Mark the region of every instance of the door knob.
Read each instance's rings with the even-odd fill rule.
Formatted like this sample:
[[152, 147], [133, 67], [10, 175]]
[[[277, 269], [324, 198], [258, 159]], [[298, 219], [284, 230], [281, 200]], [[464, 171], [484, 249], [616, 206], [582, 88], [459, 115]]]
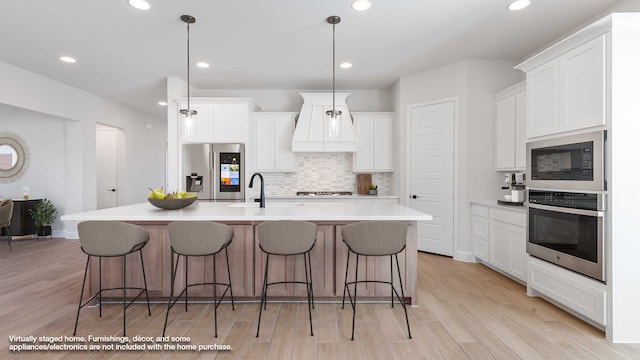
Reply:
[[117, 190], [114, 188], [112, 189], [111, 189], [108, 191], [114, 192]]
[[419, 197], [416, 195], [412, 195], [411, 197], [412, 199], [416, 199]]

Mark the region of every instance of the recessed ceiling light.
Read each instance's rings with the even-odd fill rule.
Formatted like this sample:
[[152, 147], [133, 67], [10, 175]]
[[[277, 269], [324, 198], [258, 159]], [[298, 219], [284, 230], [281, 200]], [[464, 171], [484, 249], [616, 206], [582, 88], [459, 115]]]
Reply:
[[128, 0], [128, 3], [135, 8], [141, 10], [146, 10], [150, 9], [150, 5], [147, 1], [143, 0]]
[[199, 67], [199, 68], [203, 68], [205, 69], [210, 67], [210, 65], [208, 63], [204, 62], [199, 62], [195, 65]]
[[523, 9], [530, 5], [530, 0], [515, 0], [509, 4], [508, 9], [512, 11], [515, 11]]
[[58, 59], [60, 60], [67, 63], [76, 63], [76, 59], [72, 57], [66, 56], [62, 56]]
[[168, 104], [168, 103], [164, 101], [160, 101], [159, 100], [158, 105], [163, 106], [167, 106]]
[[369, 9], [371, 6], [371, 2], [368, 0], [354, 0], [352, 3], [352, 8], [355, 10], [359, 11], [363, 11]]
[[348, 62], [344, 62], [340, 64], [340, 67], [344, 69], [348, 69], [352, 67], [352, 64]]

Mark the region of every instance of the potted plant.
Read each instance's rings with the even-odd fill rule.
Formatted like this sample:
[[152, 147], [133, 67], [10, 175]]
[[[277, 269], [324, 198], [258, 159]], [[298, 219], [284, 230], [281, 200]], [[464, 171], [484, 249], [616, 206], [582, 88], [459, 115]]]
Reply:
[[56, 206], [49, 200], [45, 198], [38, 202], [35, 211], [31, 209], [28, 210], [33, 219], [35, 224], [38, 229], [37, 236], [47, 236], [51, 235], [52, 231], [52, 227], [51, 226], [58, 214]]
[[378, 191], [377, 193], [377, 185], [370, 185], [369, 190], [369, 195], [377, 195]]

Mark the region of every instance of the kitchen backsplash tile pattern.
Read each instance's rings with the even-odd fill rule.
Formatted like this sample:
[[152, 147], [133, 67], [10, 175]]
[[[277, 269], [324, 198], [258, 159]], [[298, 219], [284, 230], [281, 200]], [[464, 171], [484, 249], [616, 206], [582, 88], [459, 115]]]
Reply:
[[[298, 171], [294, 173], [263, 173], [265, 184], [265, 190], [266, 196], [286, 196], [295, 195], [296, 191], [352, 191], [356, 196], [357, 192], [356, 175], [352, 170], [353, 155], [349, 153], [328, 153], [324, 154], [297, 154], [296, 159], [296, 167]], [[391, 195], [391, 173], [372, 173], [372, 183], [378, 185], [378, 195]]]

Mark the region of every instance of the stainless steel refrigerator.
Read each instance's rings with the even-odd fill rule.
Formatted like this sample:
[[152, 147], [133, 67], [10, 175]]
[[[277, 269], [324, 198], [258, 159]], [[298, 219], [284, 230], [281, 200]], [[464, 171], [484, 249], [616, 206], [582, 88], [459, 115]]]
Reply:
[[199, 200], [222, 201], [244, 201], [245, 197], [244, 188], [245, 180], [244, 167], [244, 144], [184, 144], [182, 152], [183, 179], [186, 191], [197, 192]]

